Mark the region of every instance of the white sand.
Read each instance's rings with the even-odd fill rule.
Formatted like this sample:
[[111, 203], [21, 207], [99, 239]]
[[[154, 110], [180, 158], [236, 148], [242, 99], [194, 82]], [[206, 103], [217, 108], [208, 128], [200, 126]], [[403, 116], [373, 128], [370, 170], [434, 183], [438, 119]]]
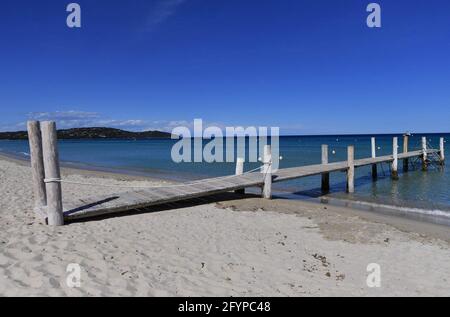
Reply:
[[[247, 210], [252, 210], [261, 200], [249, 200], [182, 208], [161, 212], [138, 214], [53, 228], [44, 225], [33, 215], [29, 167], [0, 159], [0, 295], [101, 296], [133, 295], [156, 296], [235, 296], [372, 295], [376, 296], [399, 295], [412, 296], [417, 295], [450, 296], [450, 256], [449, 243], [429, 235], [401, 231], [390, 225], [364, 219], [353, 214], [341, 213], [342, 208], [309, 205], [296, 202], [289, 212], [261, 211], [237, 211], [247, 205]], [[66, 284], [66, 268], [69, 263], [79, 263], [82, 268], [81, 288], [69, 289]], [[368, 288], [366, 284], [366, 266], [373, 262], [381, 265], [381, 288]], [[75, 185], [66, 185], [63, 194], [82, 197], [109, 192], [110, 188], [85, 188]], [[130, 182], [97, 177], [89, 180], [105, 183], [125, 183]], [[277, 211], [284, 206], [274, 202], [266, 205]], [[65, 176], [78, 181], [86, 177], [72, 174]], [[150, 184], [150, 182], [134, 181], [135, 184]]]

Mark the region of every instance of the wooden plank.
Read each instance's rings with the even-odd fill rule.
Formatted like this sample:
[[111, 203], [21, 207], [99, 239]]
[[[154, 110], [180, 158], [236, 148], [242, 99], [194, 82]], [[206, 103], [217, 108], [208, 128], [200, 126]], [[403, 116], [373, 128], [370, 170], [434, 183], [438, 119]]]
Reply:
[[137, 206], [140, 205], [146, 201], [144, 198], [137, 195], [133, 192], [127, 192], [120, 195], [120, 201], [125, 201], [127, 205], [133, 206]]
[[354, 146], [348, 146], [348, 151], [347, 149], [348, 156], [347, 165], [348, 163], [347, 180], [347, 192], [350, 193], [354, 193], [354, 182], [355, 174], [354, 155]]
[[[116, 203], [118, 204], [122, 204], [129, 209], [132, 207], [143, 207], [161, 203], [173, 202], [179, 200], [195, 198], [209, 195], [214, 193], [218, 193], [229, 190], [231, 186], [236, 187], [236, 185], [226, 185], [226, 187], [220, 187], [215, 185], [201, 186], [205, 184], [197, 184], [184, 187], [166, 188], [156, 188], [151, 190], [152, 194], [156, 194], [160, 197], [146, 200], [148, 201], [141, 200], [143, 194], [145, 195], [146, 191], [138, 193], [142, 196], [135, 200], [136, 196], [128, 193], [121, 194]], [[90, 215], [96, 215], [104, 213], [103, 206], [99, 206], [89, 210], [85, 210], [68, 215], [68, 219], [74, 219]], [[121, 209], [120, 205], [105, 208], [107, 212], [114, 212], [115, 209]], [[180, 188], [184, 189], [189, 188], [190, 194], [185, 194]], [[218, 183], [225, 184], [220, 179]]]
[[[244, 158], [237, 158], [236, 164], [236, 168], [235, 175], [239, 176], [243, 175], [244, 171]], [[245, 194], [245, 187], [240, 189], [239, 189], [235, 191], [235, 193], [240, 194]]]
[[393, 180], [398, 180], [398, 137], [394, 137], [393, 140], [393, 158], [391, 175]]
[[40, 121], [29, 121], [27, 124], [28, 135], [30, 150], [30, 154], [32, 173], [35, 208], [40, 209], [47, 205], [46, 190], [46, 186], [44, 181], [45, 177], [44, 163], [43, 158], [42, 141], [42, 137], [40, 129]]
[[59, 158], [57, 142], [56, 122], [46, 121], [41, 123], [41, 130], [43, 141], [43, 155], [45, 174], [47, 181], [46, 186], [47, 200], [48, 224], [54, 226], [60, 226], [64, 224], [61, 183], [57, 180], [61, 179], [60, 173]]
[[[330, 189], [330, 176], [329, 172], [324, 172], [323, 174], [322, 172], [321, 183], [321, 189], [323, 193], [328, 193]], [[324, 145], [326, 144], [322, 145], [322, 155], [321, 160], [323, 165], [325, 165], [329, 163], [328, 154], [328, 145]]]
[[262, 191], [262, 197], [266, 199], [271, 199], [272, 197], [272, 153], [271, 146], [269, 145], [265, 145], [264, 148], [263, 161], [264, 165], [263, 167], [264, 181]]
[[[375, 159], [376, 157], [376, 141], [375, 137], [372, 137], [371, 140], [371, 155], [372, 159]], [[377, 166], [376, 162], [375, 164], [372, 164], [372, 179], [375, 180], [378, 178]]]
[[[405, 133], [403, 140], [403, 153], [408, 153], [409, 149], [409, 136], [406, 134]], [[403, 158], [403, 170], [404, 172], [408, 172], [409, 168], [409, 158], [405, 158], [404, 160]]]
[[425, 171], [426, 171], [428, 166], [427, 161], [427, 141], [426, 137], [422, 137], [422, 170]]

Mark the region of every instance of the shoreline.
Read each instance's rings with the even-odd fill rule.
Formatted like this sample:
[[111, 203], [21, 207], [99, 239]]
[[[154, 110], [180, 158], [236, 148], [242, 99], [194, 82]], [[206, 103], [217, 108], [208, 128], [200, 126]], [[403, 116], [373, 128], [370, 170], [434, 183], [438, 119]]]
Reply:
[[278, 197], [295, 201], [303, 201], [328, 206], [340, 207], [373, 214], [383, 215], [389, 217], [395, 217], [401, 219], [406, 219], [418, 222], [428, 223], [445, 226], [450, 228], [450, 214], [446, 211], [435, 209], [429, 209], [409, 207], [404, 207], [393, 205], [383, 204], [359, 200], [348, 199], [328, 196], [326, 195], [319, 197], [313, 197], [287, 193], [288, 194], [280, 193]]
[[324, 213], [332, 218], [336, 213], [345, 218], [352, 218], [356, 217], [369, 222], [390, 226], [402, 232], [417, 234], [424, 237], [445, 241], [450, 244], [450, 227], [445, 225], [421, 221], [393, 215], [382, 214], [374, 212], [342, 206], [322, 204], [306, 201], [296, 201], [285, 199], [277, 199], [269, 201], [258, 198], [252, 198], [240, 200], [235, 200], [216, 203], [223, 208], [230, 208], [236, 211], [247, 211], [268, 210], [282, 213], [293, 214], [297, 214], [314, 219], [316, 216], [314, 212]]
[[[134, 175], [132, 171], [119, 169], [105, 168], [94, 166], [72, 164], [65, 162], [61, 162], [61, 173], [64, 175], [70, 175], [93, 176], [101, 178], [113, 178], [117, 180], [124, 181], [156, 181], [154, 182], [163, 181], [169, 183], [180, 183], [172, 179], [168, 179], [152, 177], [136, 172]], [[25, 158], [20, 156], [2, 152], [0, 152], [0, 160], [4, 160], [18, 164], [22, 166], [30, 167], [30, 161]]]
[[[327, 206], [344, 210], [350, 210], [356, 214], [360, 213], [366, 216], [368, 220], [382, 221], [385, 219], [386, 223], [397, 225], [403, 221], [413, 224], [413, 228], [420, 228], [417, 224], [434, 225], [438, 228], [442, 227], [446, 228], [450, 228], [450, 217], [445, 217], [420, 213], [409, 213], [404, 211], [404, 209], [412, 209], [391, 205], [382, 205], [361, 201], [347, 200], [328, 196], [316, 197], [312, 197], [305, 195], [296, 195], [286, 191], [274, 191], [274, 196], [275, 200], [290, 201], [293, 205], [312, 204], [316, 206]], [[129, 170], [104, 168], [96, 166], [90, 168], [86, 165], [74, 165], [62, 162], [61, 165], [61, 172], [63, 176], [78, 175], [86, 177], [93, 177], [103, 179], [114, 179], [118, 181], [139, 181], [162, 182], [169, 184], [176, 184], [182, 182], [171, 179], [151, 177], [146, 175], [136, 174]], [[0, 152], [0, 160], [6, 160], [24, 166], [29, 166], [29, 160], [22, 156]], [[251, 188], [246, 191], [252, 195], [258, 195], [256, 188]], [[429, 228], [424, 232], [432, 232]], [[277, 211], [281, 208], [277, 208]]]

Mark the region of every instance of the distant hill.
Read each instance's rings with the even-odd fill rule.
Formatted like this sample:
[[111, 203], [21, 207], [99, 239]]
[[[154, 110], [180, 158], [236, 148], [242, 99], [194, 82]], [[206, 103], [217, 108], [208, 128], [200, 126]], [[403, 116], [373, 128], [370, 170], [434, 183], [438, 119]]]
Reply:
[[[134, 139], [171, 138], [171, 134], [166, 132], [156, 131], [134, 132], [111, 128], [91, 127], [93, 128], [76, 128], [72, 129], [58, 130], [58, 139]], [[28, 135], [26, 131], [20, 131], [16, 132], [0, 132], [0, 139], [7, 140], [24, 140], [28, 139]]]

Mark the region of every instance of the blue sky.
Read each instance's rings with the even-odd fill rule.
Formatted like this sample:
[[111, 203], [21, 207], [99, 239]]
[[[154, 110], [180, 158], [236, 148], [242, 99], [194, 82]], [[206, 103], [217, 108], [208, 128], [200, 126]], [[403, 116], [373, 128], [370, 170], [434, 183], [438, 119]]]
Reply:
[[450, 2], [446, 0], [414, 1], [397, 0], [377, 1], [382, 7], [382, 29], [371, 29], [366, 26], [366, 6], [373, 1], [357, 0], [269, 0], [79, 0], [82, 10], [82, 29], [69, 29], [66, 25], [66, 6], [71, 1], [51, 0], [3, 0], [0, 5], [0, 130], [21, 130], [28, 118], [57, 120], [59, 127], [96, 126], [110, 126], [133, 130], [158, 129], [170, 130], [174, 125], [191, 124], [194, 118], [201, 118], [210, 124], [222, 126], [279, 126], [283, 134], [372, 133], [415, 131], [420, 132], [450, 131]]

